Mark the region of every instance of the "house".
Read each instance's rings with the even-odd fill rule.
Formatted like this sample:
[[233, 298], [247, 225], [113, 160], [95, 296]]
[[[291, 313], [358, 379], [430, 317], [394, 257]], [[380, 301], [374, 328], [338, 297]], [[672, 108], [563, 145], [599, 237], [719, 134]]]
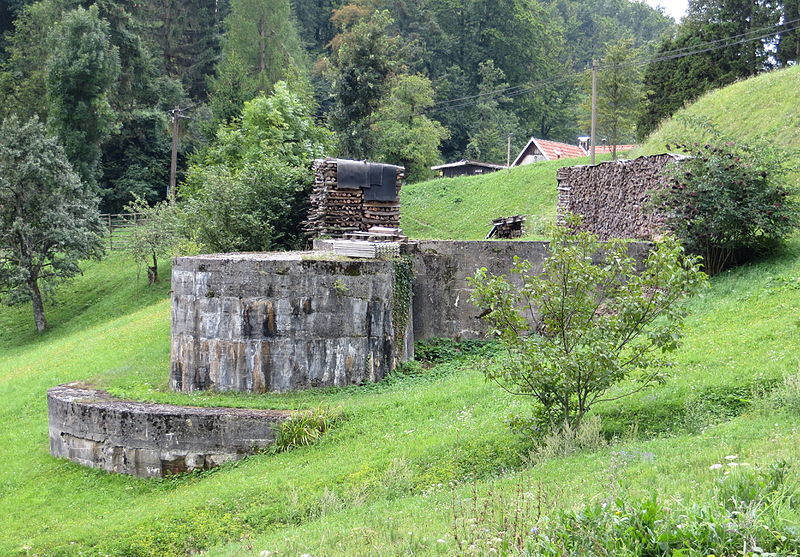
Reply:
[[534, 138], [532, 137], [516, 158], [512, 164], [514, 166], [529, 164], [536, 162], [573, 158], [577, 158], [586, 156], [587, 152], [579, 146], [553, 141]]
[[[595, 145], [595, 154], [610, 154], [613, 150], [613, 145], [607, 144], [604, 138], [601, 145]], [[578, 138], [579, 146], [588, 154], [590, 154], [590, 136], [582, 136]], [[616, 145], [617, 153], [634, 150], [638, 146], [634, 144]]]
[[462, 160], [460, 161], [431, 167], [431, 169], [437, 172], [438, 176], [447, 178], [452, 177], [478, 175], [494, 172], [506, 168], [505, 166], [495, 164], [469, 160]]

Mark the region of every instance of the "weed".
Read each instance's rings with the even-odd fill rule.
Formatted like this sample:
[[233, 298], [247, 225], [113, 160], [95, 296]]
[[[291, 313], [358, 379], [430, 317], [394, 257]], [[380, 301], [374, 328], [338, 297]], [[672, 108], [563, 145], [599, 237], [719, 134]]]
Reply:
[[342, 279], [338, 278], [333, 282], [332, 287], [337, 294], [341, 296], [345, 296], [349, 293], [349, 289]]
[[586, 419], [575, 428], [566, 423], [560, 428], [550, 432], [543, 437], [540, 443], [531, 450], [528, 457], [531, 464], [537, 464], [555, 458], [566, 457], [581, 451], [594, 451], [607, 446], [608, 442], [603, 435], [601, 419], [595, 415]]
[[311, 445], [318, 441], [321, 436], [333, 427], [336, 422], [343, 418], [340, 414], [320, 409], [316, 409], [306, 412], [299, 413], [280, 424], [273, 451], [282, 452], [298, 447]]

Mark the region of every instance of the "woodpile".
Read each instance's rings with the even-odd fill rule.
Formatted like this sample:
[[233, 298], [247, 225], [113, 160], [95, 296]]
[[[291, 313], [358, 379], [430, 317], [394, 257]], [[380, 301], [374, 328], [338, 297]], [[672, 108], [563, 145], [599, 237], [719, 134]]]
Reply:
[[493, 237], [499, 239], [509, 239], [518, 238], [522, 236], [524, 232], [523, 226], [525, 222], [525, 217], [521, 215], [497, 218], [492, 221], [492, 227], [485, 239], [489, 239]]
[[327, 236], [340, 237], [349, 232], [365, 231], [374, 226], [398, 228], [400, 219], [400, 208], [399, 193], [404, 175], [403, 169], [397, 171], [395, 199], [388, 201], [366, 200], [363, 189], [344, 189], [338, 187], [337, 174], [337, 159], [316, 159], [312, 167], [316, 176], [310, 200], [309, 215], [303, 227], [309, 237]]
[[582, 218], [581, 228], [593, 232], [602, 240], [613, 238], [626, 238], [644, 240], [654, 240], [666, 231], [663, 217], [650, 211], [648, 207], [650, 192], [668, 187], [668, 179], [663, 172], [668, 164], [685, 159], [682, 155], [662, 154], [628, 160], [611, 161], [593, 165], [584, 165], [560, 168], [557, 173], [558, 191], [558, 222], [563, 222], [564, 215], [569, 212], [578, 215]]

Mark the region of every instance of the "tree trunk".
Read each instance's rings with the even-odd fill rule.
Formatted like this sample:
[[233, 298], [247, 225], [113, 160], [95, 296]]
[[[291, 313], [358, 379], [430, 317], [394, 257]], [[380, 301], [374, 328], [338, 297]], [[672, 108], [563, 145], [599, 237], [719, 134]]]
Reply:
[[153, 265], [148, 267], [148, 284], [151, 285], [158, 281], [158, 276], [157, 257], [154, 251], [152, 254]]
[[36, 327], [38, 332], [41, 333], [46, 329], [47, 324], [43, 304], [41, 292], [40, 292], [37, 279], [31, 279], [27, 281], [31, 296]]

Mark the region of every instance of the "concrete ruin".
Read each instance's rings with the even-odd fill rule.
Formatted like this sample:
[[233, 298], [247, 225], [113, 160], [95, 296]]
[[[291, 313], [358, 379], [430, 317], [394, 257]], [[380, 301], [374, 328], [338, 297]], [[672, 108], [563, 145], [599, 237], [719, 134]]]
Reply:
[[380, 380], [401, 361], [413, 355], [413, 343], [408, 315], [398, 315], [398, 311], [410, 312], [410, 304], [399, 304], [395, 293], [398, 281], [396, 265], [393, 261], [337, 258], [322, 252], [223, 254], [176, 258], [173, 265], [172, 356], [170, 384], [174, 390], [187, 392], [206, 389], [254, 392], [277, 392], [315, 387], [342, 386]]
[[198, 469], [205, 469], [252, 454], [274, 442], [278, 425], [292, 415], [285, 411], [222, 408], [204, 408], [130, 402], [113, 398], [107, 392], [86, 387], [79, 384], [66, 384], [48, 390], [48, 404], [50, 451], [53, 456], [68, 459], [85, 466], [142, 477], [156, 477]]

